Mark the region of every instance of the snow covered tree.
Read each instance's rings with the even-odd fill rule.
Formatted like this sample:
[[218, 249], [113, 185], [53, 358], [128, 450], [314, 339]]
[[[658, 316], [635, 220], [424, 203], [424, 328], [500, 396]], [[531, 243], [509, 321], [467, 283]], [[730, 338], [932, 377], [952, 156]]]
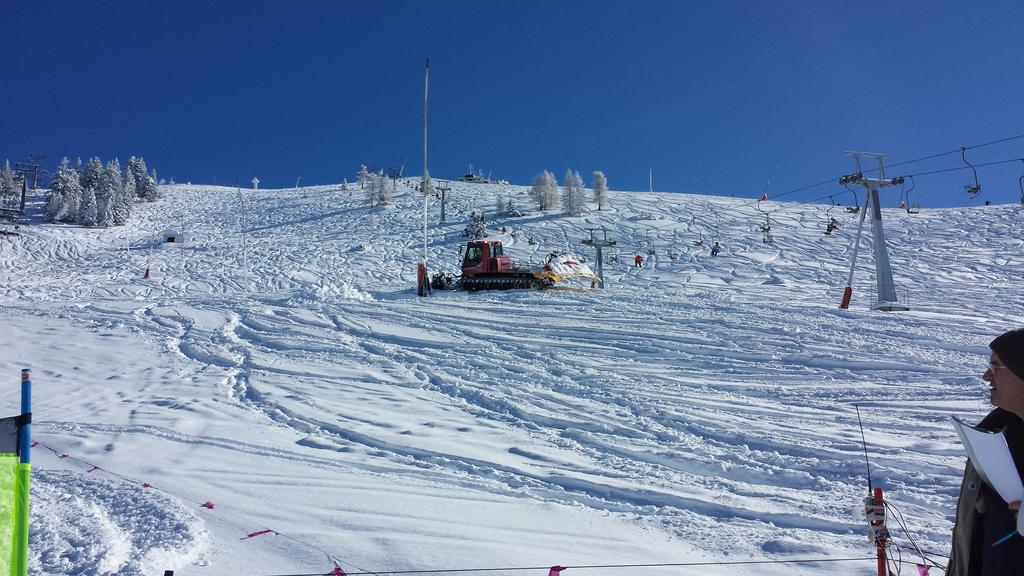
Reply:
[[146, 177], [143, 171], [143, 175], [145, 183], [143, 194], [143, 198], [148, 202], [156, 201], [160, 196], [159, 188], [157, 183], [156, 172], [154, 168], [150, 176]]
[[563, 181], [563, 192], [562, 199], [564, 214], [571, 216], [578, 216], [582, 214], [583, 210], [583, 190], [582, 181], [578, 173], [574, 173], [571, 169], [566, 171]]
[[93, 188], [94, 192], [99, 185], [100, 174], [103, 172], [103, 165], [101, 159], [97, 157], [92, 157], [84, 166], [81, 170], [80, 178], [80, 182], [83, 189]]
[[506, 205], [504, 215], [508, 217], [520, 217], [525, 216], [516, 206], [512, 199], [513, 198], [508, 198]]
[[118, 203], [119, 207], [118, 214], [124, 214], [124, 219], [120, 224], [128, 223], [134, 203], [137, 197], [136, 192], [137, 188], [134, 176], [131, 170], [126, 168], [124, 172], [123, 190]]
[[120, 166], [117, 160], [111, 160], [103, 169], [100, 174], [98, 187], [96, 189], [97, 225], [102, 226], [118, 225], [118, 221], [127, 221], [127, 214], [121, 214], [119, 210], [120, 197], [124, 192]]
[[132, 175], [135, 186], [131, 193], [135, 196], [141, 198], [146, 198], [148, 174], [148, 171], [143, 158], [138, 158], [134, 157], [130, 157], [126, 165], [126, 176], [129, 171]]
[[548, 209], [553, 210], [558, 209], [559, 205], [559, 187], [553, 173], [545, 171], [543, 175], [545, 181], [544, 186], [545, 190], [546, 202]]
[[82, 192], [78, 173], [70, 164], [69, 160], [65, 157], [50, 182], [50, 195], [47, 202], [46, 211], [47, 218], [52, 222], [72, 222], [76, 220], [81, 202]]
[[542, 173], [537, 175], [533, 178], [530, 193], [531, 198], [537, 203], [538, 210], [543, 211], [547, 210], [547, 197], [545, 193], [545, 183], [544, 174]]
[[470, 215], [470, 221], [463, 233], [464, 237], [478, 239], [486, 236], [486, 226], [484, 214], [473, 211]]
[[533, 179], [530, 193], [531, 197], [537, 204], [539, 210], [544, 211], [558, 208], [558, 186], [554, 176], [551, 172], [545, 170]]
[[360, 165], [360, 167], [357, 176], [357, 182], [359, 185], [361, 190], [365, 190], [367, 184], [370, 176], [369, 172], [366, 165]]
[[13, 205], [17, 189], [8, 159], [0, 169], [0, 205], [7, 206]]
[[95, 226], [97, 223], [97, 218], [98, 214], [96, 198], [94, 188], [85, 188], [82, 197], [82, 201], [79, 212], [78, 221], [85, 226]]
[[360, 182], [360, 186], [364, 193], [368, 206], [373, 207], [378, 205], [379, 195], [377, 188], [380, 182], [376, 175], [369, 174]]
[[388, 176], [383, 173], [379, 174], [379, 182], [377, 187], [379, 192], [378, 199], [378, 203], [382, 205], [391, 203], [394, 195], [394, 181]]
[[605, 176], [602, 171], [595, 171], [593, 174], [594, 201], [597, 203], [599, 212], [607, 204], [607, 181]]

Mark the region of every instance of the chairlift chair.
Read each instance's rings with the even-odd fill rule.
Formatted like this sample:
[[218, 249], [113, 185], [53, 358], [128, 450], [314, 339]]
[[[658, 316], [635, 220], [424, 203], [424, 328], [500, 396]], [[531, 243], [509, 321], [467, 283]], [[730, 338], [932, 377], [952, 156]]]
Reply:
[[703, 234], [701, 228], [695, 224], [695, 216], [693, 216], [690, 223], [696, 230], [698, 234], [698, 239], [693, 241], [693, 245], [699, 247], [703, 245]]
[[825, 234], [830, 235], [838, 226], [837, 220], [832, 216], [832, 212], [836, 205], [834, 197], [830, 195], [831, 206], [826, 209], [826, 227]]
[[[909, 175], [906, 177], [911, 179], [911, 187], [902, 192], [901, 193], [901, 200], [907, 213], [912, 215], [920, 213], [920, 207], [918, 203], [911, 203], [909, 199], [909, 193], [916, 187], [916, 183], [913, 178], [914, 177]], [[905, 186], [905, 184], [901, 184], [901, 186]]]
[[844, 187], [853, 195], [855, 200], [853, 205], [846, 207], [846, 211], [851, 214], [858, 214], [860, 209], [859, 203], [859, 199], [855, 190], [844, 184]]
[[765, 223], [759, 226], [759, 228], [763, 235], [762, 243], [773, 243], [773, 238], [771, 232], [771, 220], [768, 212], [761, 209], [760, 204], [761, 200], [758, 200], [757, 205], [757, 209], [765, 215]]
[[979, 183], [975, 167], [966, 160], [965, 151], [966, 153], [966, 146], [961, 148], [963, 162], [970, 168], [974, 176], [974, 185], [964, 185], [964, 189], [973, 200], [981, 191], [981, 187]]

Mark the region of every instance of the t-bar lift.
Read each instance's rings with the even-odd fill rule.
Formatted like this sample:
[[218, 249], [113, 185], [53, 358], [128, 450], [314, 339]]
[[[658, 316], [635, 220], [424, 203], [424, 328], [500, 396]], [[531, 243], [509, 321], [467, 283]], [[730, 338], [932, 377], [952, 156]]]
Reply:
[[[840, 307], [848, 310], [852, 294], [852, 282], [864, 221], [870, 207], [872, 213], [872, 228], [874, 257], [876, 269], [877, 302], [872, 309], [886, 311], [907, 311], [910, 307], [898, 301], [883, 231], [878, 189], [903, 183], [903, 177], [886, 179], [883, 164], [884, 154], [874, 153], [843, 151], [854, 159], [856, 170], [855, 174], [843, 176], [838, 182], [843, 185], [860, 183], [865, 189], [865, 204], [860, 216], [848, 280]], [[878, 164], [878, 178], [868, 178], [863, 175], [860, 161], [861, 157], [874, 158]]]

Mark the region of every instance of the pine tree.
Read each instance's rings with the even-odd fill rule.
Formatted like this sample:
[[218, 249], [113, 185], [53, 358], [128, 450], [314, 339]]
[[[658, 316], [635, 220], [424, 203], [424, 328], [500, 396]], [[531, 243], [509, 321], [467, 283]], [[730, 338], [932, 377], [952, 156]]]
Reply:
[[146, 201], [151, 202], [155, 201], [160, 198], [160, 193], [156, 176], [156, 171], [154, 168], [148, 177], [145, 177], [145, 173], [143, 171], [145, 183], [144, 196]]
[[0, 203], [4, 206], [8, 206], [12, 205], [16, 194], [16, 186], [13, 174], [10, 168], [9, 160], [0, 168]]
[[98, 213], [95, 193], [93, 188], [89, 187], [84, 190], [78, 219], [80, 223], [86, 226], [95, 226], [97, 222]]
[[140, 158], [130, 157], [127, 164], [126, 170], [131, 172], [135, 185], [135, 189], [131, 193], [140, 198], [146, 198], [148, 174], [144, 159]]
[[91, 188], [95, 191], [99, 185], [100, 174], [103, 172], [103, 164], [99, 157], [93, 157], [84, 166], [81, 171], [80, 180], [83, 189]]
[[120, 197], [120, 211], [126, 215], [123, 223], [126, 223], [130, 218], [131, 212], [133, 208], [135, 199], [137, 198], [136, 192], [137, 188], [134, 176], [130, 169], [126, 167], [124, 172], [123, 191]]
[[74, 222], [77, 216], [82, 194], [78, 172], [70, 166], [69, 160], [65, 157], [62, 161], [58, 170], [51, 179], [50, 186], [50, 195], [48, 199], [46, 210], [47, 218], [52, 222]]
[[127, 214], [123, 214], [120, 209], [120, 198], [124, 191], [120, 167], [118, 160], [111, 160], [103, 169], [99, 178], [99, 184], [96, 190], [97, 220], [97, 226], [115, 226], [127, 221]]
[[597, 203], [599, 212], [606, 205], [607, 199], [607, 181], [605, 176], [602, 171], [595, 171], [593, 175], [594, 201]]

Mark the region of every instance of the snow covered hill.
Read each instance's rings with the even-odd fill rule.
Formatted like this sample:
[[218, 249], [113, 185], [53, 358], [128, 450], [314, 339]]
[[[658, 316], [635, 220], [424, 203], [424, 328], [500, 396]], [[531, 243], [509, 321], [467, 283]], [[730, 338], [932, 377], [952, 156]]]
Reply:
[[[0, 238], [0, 324], [4, 338], [0, 372], [10, 380], [0, 414], [16, 414], [19, 369], [34, 369], [31, 570], [32, 574], [256, 575], [407, 570], [865, 558], [874, 554], [856, 513], [868, 486], [855, 406], [861, 406], [874, 484], [883, 487], [924, 549], [946, 554], [964, 456], [948, 420], [953, 414], [976, 420], [987, 410], [988, 387], [981, 381], [991, 337], [1024, 323], [1024, 229], [1021, 206], [883, 212], [894, 275], [913, 310], [903, 313], [870, 312], [874, 283], [870, 247], [862, 247], [851, 310], [837, 309], [852, 253], [856, 217], [835, 207], [840, 229], [826, 236], [827, 206], [675, 194], [610, 192], [610, 209], [571, 218], [553, 212], [492, 219], [499, 196], [529, 209], [527, 187], [452, 183], [447, 224], [438, 225], [439, 206], [430, 200], [429, 268], [454, 272], [470, 211], [488, 212], [488, 227], [518, 262], [540, 264], [551, 251], [569, 250], [593, 260], [586, 229], [604, 226], [618, 245], [605, 251], [606, 289], [415, 294], [416, 265], [422, 252], [422, 204], [413, 179], [400, 182], [393, 205], [368, 209], [362, 193], [334, 186], [257, 191], [208, 186], [170, 185], [159, 202], [137, 205], [130, 228], [94, 229], [34, 222], [20, 237]], [[872, 574], [873, 560], [700, 566], [699, 574]], [[681, 568], [590, 568], [587, 574], [673, 574]], [[774, 243], [763, 243], [761, 208], [772, 212]], [[893, 521], [903, 560], [920, 562]], [[185, 234], [185, 244], [162, 243], [165, 229]], [[724, 249], [716, 259], [708, 251], [717, 239]]]

